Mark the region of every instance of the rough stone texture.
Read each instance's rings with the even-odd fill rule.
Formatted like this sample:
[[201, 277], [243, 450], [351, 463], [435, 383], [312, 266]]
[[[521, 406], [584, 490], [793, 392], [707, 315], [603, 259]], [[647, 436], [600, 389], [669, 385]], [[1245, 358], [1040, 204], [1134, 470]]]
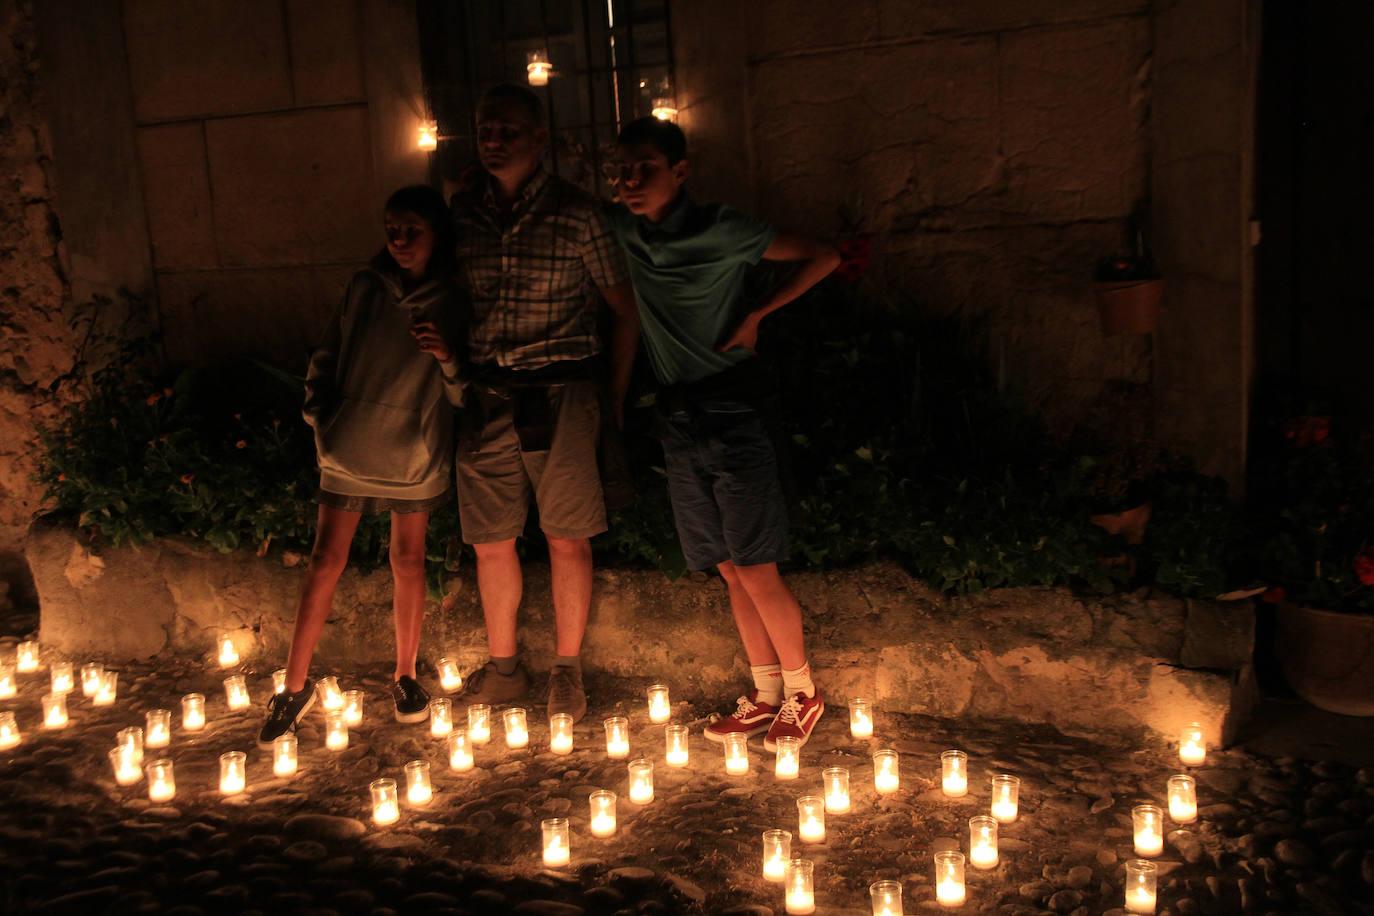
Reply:
[[[813, 662], [833, 698], [869, 695], [882, 705], [945, 717], [970, 716], [1047, 723], [1067, 732], [1152, 732], [1175, 738], [1184, 723], [1198, 720], [1214, 735], [1230, 735], [1244, 713], [1240, 680], [1248, 667], [1253, 630], [1247, 604], [1230, 615], [1238, 631], [1231, 656], [1213, 655], [1208, 671], [1182, 667], [1179, 657], [1195, 626], [1212, 626], [1219, 613], [1190, 611], [1198, 603], [1139, 594], [1089, 602], [1057, 589], [1008, 589], [957, 599], [944, 598], [892, 565], [878, 564], [844, 572], [796, 574], [789, 579], [805, 611]], [[40, 525], [31, 533], [28, 555], [41, 596], [41, 641], [68, 654], [123, 658], [194, 653], [210, 658], [218, 634], [232, 634], [247, 664], [275, 665], [286, 653], [302, 571], [242, 552], [225, 555], [174, 538], [94, 556], [66, 529]], [[693, 579], [671, 581], [656, 573], [598, 570], [584, 657], [589, 668], [627, 679], [675, 673], [674, 690], [689, 696], [716, 696], [736, 689], [748, 672], [720, 583]], [[362, 574], [346, 571], [318, 652], [332, 664], [384, 662], [390, 655], [390, 601], [389, 572]], [[466, 576], [451, 583], [449, 597], [426, 617], [426, 653], [454, 655], [469, 668], [485, 659], [485, 636], [474, 583]], [[552, 627], [546, 567], [528, 568], [520, 640], [538, 669], [552, 657]]]

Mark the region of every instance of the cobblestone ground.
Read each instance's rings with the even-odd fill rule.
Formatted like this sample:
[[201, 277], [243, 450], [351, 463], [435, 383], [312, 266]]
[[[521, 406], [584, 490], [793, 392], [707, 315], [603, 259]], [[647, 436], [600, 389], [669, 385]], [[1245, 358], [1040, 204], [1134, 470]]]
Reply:
[[[707, 708], [678, 702], [673, 720], [692, 725], [691, 764], [683, 771], [662, 765], [662, 728], [648, 723], [641, 685], [592, 681], [592, 711], [576, 730], [576, 749], [569, 757], [549, 754], [541, 708], [531, 705], [531, 747], [516, 752], [501, 745], [499, 722], [471, 773], [450, 772], [443, 741], [429, 736], [426, 726], [396, 724], [385, 696], [385, 672], [339, 673], [342, 686], [366, 689], [365, 720], [342, 753], [325, 749], [322, 715], [313, 709], [300, 731], [301, 771], [292, 779], [273, 778], [269, 755], [254, 746], [271, 672], [245, 668], [255, 705], [248, 712], [228, 712], [219, 672], [185, 661], [122, 668], [118, 702], [99, 709], [75, 691], [69, 728], [43, 731], [39, 697], [47, 691], [47, 671], [19, 676], [19, 695], [0, 706], [17, 714], [24, 742], [0, 756], [0, 844], [4, 912], [319, 913], [784, 913], [783, 892], [760, 875], [760, 832], [775, 827], [797, 831], [795, 800], [805, 789], [818, 791], [822, 766], [846, 765], [852, 773], [853, 811], [830, 819], [827, 843], [804, 847], [815, 866], [818, 913], [868, 913], [867, 885], [883, 877], [903, 882], [908, 913], [935, 910], [932, 851], [967, 845], [967, 818], [988, 809], [984, 774], [1002, 770], [1022, 777], [1021, 817], [1001, 830], [1001, 864], [987, 872], [969, 869], [967, 911], [1011, 913], [1120, 913], [1125, 859], [1132, 857], [1131, 806], [1145, 800], [1164, 803], [1166, 778], [1181, 768], [1167, 746], [1118, 746], [1065, 737], [1052, 731], [880, 712], [877, 739], [852, 741], [844, 709], [834, 706], [805, 750], [800, 781], [776, 782], [759, 738], [751, 744], [752, 770], [742, 778], [724, 774], [721, 749], [700, 737]], [[1201, 818], [1169, 835], [1160, 866], [1159, 913], [1374, 913], [1374, 771], [1214, 751], [1196, 774]], [[176, 799], [152, 805], [144, 785], [116, 787], [106, 755], [120, 727], [142, 724], [146, 708], [172, 708]], [[372, 826], [367, 782], [383, 774], [402, 780], [402, 766], [412, 759], [429, 760], [435, 779], [435, 801], [423, 810], [405, 807], [392, 828]], [[630, 716], [633, 752], [656, 759], [656, 799], [644, 808], [628, 802], [626, 762], [606, 759], [601, 719], [615, 712]], [[555, 872], [541, 867], [540, 819], [555, 816], [571, 820], [572, 866]], [[971, 793], [965, 799], [946, 799], [938, 787], [938, 754], [955, 746], [970, 753]], [[587, 795], [599, 786], [619, 793], [619, 833], [602, 841], [587, 834]], [[901, 752], [902, 790], [881, 800], [873, 792], [869, 753], [885, 745]], [[225, 799], [217, 793], [218, 754], [231, 749], [248, 752], [248, 791]], [[207, 695], [209, 726], [197, 735], [180, 730], [179, 697], [193, 691]], [[0, 658], [13, 658], [13, 636], [0, 641]]]

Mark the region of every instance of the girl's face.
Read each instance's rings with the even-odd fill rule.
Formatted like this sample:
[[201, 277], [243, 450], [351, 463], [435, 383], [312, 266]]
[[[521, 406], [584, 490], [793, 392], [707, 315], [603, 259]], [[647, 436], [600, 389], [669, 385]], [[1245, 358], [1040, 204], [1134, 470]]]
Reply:
[[384, 222], [388, 251], [401, 269], [416, 277], [423, 275], [432, 256], [436, 238], [434, 230], [425, 220], [416, 214], [403, 211], [399, 212], [387, 211]]

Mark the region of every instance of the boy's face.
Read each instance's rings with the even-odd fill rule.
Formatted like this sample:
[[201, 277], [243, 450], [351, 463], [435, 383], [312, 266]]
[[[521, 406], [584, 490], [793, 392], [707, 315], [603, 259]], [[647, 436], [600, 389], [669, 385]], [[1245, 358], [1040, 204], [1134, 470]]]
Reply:
[[543, 126], [532, 123], [528, 116], [517, 104], [498, 101], [482, 105], [478, 112], [477, 123], [478, 151], [481, 164], [488, 172], [499, 177], [504, 174], [521, 175], [534, 169], [541, 157], [547, 140], [547, 130]]
[[687, 177], [688, 168], [686, 159], [670, 165], [662, 152], [647, 144], [621, 146], [618, 151], [619, 167], [618, 189], [620, 198], [632, 213], [654, 217], [673, 203]]

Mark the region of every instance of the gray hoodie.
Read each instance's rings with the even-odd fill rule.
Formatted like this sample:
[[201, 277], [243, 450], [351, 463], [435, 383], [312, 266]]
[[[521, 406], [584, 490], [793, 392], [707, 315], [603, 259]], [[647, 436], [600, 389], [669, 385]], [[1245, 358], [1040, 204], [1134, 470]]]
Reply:
[[451, 485], [453, 409], [462, 400], [456, 360], [441, 366], [434, 357], [421, 351], [409, 331], [414, 321], [427, 318], [444, 330], [452, 325], [457, 307], [453, 285], [448, 281], [428, 280], [406, 294], [399, 275], [382, 267], [380, 258], [354, 276], [306, 371], [304, 417], [315, 433], [322, 490], [340, 495], [420, 500], [439, 496]]

